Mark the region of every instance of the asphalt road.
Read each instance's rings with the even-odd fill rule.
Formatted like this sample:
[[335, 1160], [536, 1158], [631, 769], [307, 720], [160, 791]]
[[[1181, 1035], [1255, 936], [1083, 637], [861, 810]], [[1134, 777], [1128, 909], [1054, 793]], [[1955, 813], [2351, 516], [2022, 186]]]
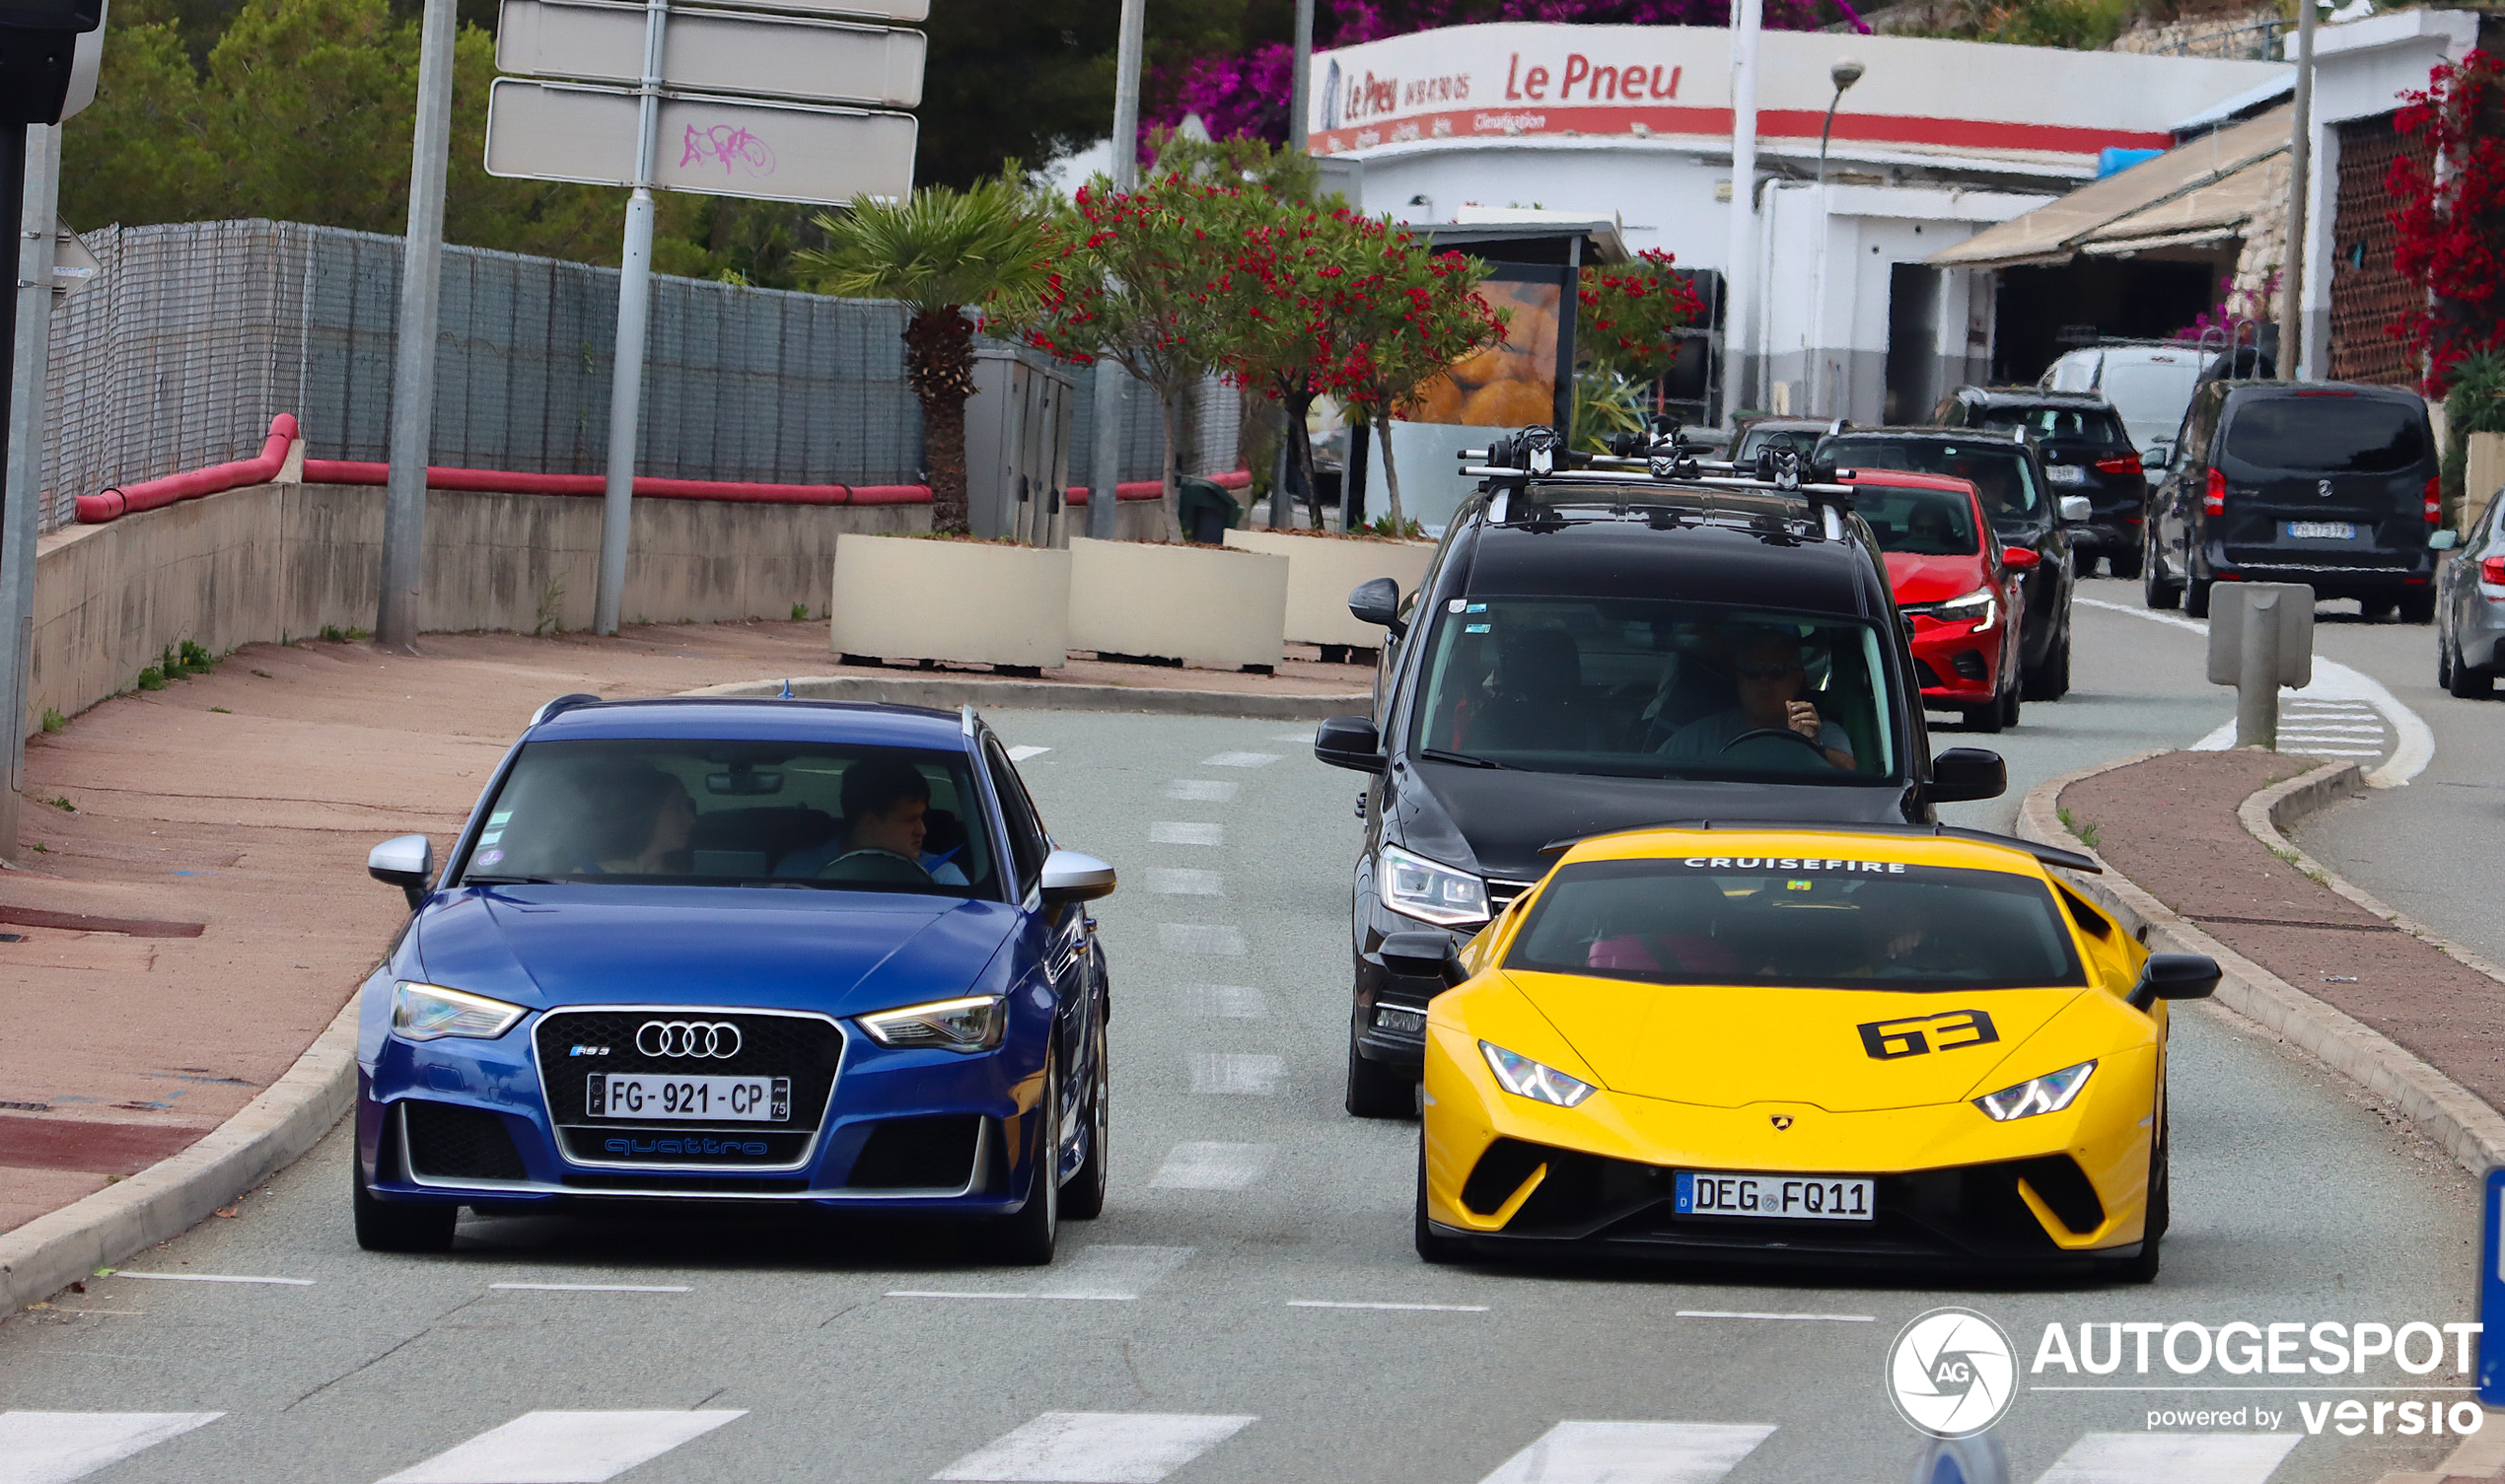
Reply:
[[[1246, 720], [999, 713], [1005, 736], [1038, 751], [1022, 764], [1058, 837], [1118, 864], [1125, 887], [1100, 909], [1114, 974], [1114, 1180], [1105, 1217], [1065, 1228], [1062, 1261], [1046, 1272], [963, 1265], [946, 1231], [745, 1217], [736, 1224], [617, 1216], [467, 1222], [448, 1257], [365, 1255], [348, 1231], [346, 1148], [338, 1134], [233, 1210], [75, 1294], [1, 1322], [0, 1484], [82, 1477], [42, 1452], [84, 1438], [99, 1484], [253, 1480], [497, 1484], [626, 1475], [635, 1483], [1054, 1478], [1231, 1484], [1295, 1480], [1690, 1484], [1901, 1479], [1918, 1446], [1882, 1391], [1882, 1354], [1906, 1319], [1945, 1303], [1979, 1308], [2030, 1348], [2046, 1323], [2465, 1319], [2474, 1253], [2470, 1182], [2328, 1075], [2206, 1010], [2179, 1017], [2174, 1057], [2176, 1226], [2154, 1287], [1954, 1287], [1603, 1266], [1426, 1268], [1408, 1249], [1415, 1124], [1355, 1122], [1339, 1110], [1354, 777], [1312, 762], [1304, 729]], [[2027, 1389], [2001, 1428], [2015, 1479], [2109, 1484], [2362, 1482], [2438, 1459], [2451, 1441], [2303, 1433], [2294, 1404], [2336, 1392], [2249, 1396]], [[2227, 693], [2199, 684], [2197, 637], [2108, 610], [2081, 610], [2077, 694], [1985, 741], [2011, 759], [2012, 796], [1959, 813], [1997, 825], [2031, 782], [2102, 757], [2199, 739], [2228, 714]], [[2260, 1403], [2285, 1416], [2269, 1440], [2219, 1438], [2261, 1428], [2147, 1427], [2149, 1408]], [[291, 1283], [168, 1281], [135, 1273], [299, 1280]], [[2126, 1367], [2099, 1384], [2165, 1385]]]

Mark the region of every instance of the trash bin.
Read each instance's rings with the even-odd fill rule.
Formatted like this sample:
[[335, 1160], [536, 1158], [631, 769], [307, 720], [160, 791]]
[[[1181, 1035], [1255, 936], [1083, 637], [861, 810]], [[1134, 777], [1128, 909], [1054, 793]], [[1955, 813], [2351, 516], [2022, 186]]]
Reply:
[[1240, 507], [1225, 488], [1208, 479], [1196, 476], [1182, 476], [1178, 481], [1180, 522], [1188, 541], [1205, 544], [1223, 544], [1225, 530], [1233, 528], [1241, 517]]

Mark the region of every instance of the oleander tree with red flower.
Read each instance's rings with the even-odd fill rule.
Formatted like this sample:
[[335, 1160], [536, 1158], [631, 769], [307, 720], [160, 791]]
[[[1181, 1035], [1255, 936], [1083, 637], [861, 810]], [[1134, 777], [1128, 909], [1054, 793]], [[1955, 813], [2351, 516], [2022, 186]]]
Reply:
[[1688, 275], [1677, 269], [1671, 252], [1644, 248], [1630, 262], [1582, 268], [1577, 293], [1574, 437], [1584, 445], [1598, 450], [1609, 433], [1642, 431], [1645, 426], [1644, 396], [1651, 384], [1674, 364], [1682, 348], [1673, 332], [1699, 320], [1705, 308]]
[[1435, 252], [1419, 239], [1380, 221], [1363, 220], [1373, 269], [1357, 323], [1356, 349], [1334, 379], [1334, 392], [1374, 430], [1383, 464], [1391, 530], [1405, 530], [1391, 422], [1419, 405], [1438, 379], [1448, 379], [1453, 366], [1482, 349], [1505, 341], [1507, 314], [1490, 306], [1477, 292], [1490, 270], [1485, 262], [1457, 251]]
[[2462, 362], [2475, 353], [2505, 349], [2505, 319], [2496, 297], [2505, 273], [2505, 63], [2476, 48], [2457, 61], [2437, 64], [2425, 89], [2404, 93], [2394, 125], [2402, 134], [2424, 140], [2425, 155], [2405, 150], [2391, 166], [2386, 184], [2400, 201], [2390, 216], [2397, 233], [2394, 267], [2402, 277], [2426, 286], [2426, 301], [2385, 326], [2423, 360], [2425, 392], [2441, 396]]

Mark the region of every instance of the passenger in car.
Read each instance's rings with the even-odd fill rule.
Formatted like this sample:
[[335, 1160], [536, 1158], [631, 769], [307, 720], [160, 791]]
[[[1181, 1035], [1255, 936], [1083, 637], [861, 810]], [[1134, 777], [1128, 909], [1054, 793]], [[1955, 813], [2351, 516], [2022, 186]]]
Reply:
[[839, 794], [845, 828], [826, 844], [793, 851], [776, 864], [775, 875], [781, 878], [813, 878], [846, 857], [868, 854], [901, 858], [940, 885], [967, 885], [969, 881], [955, 860], [924, 854], [931, 790], [928, 781], [914, 765], [901, 757], [872, 756], [851, 763], [844, 771]]
[[1751, 733], [1789, 731], [1812, 741], [1830, 767], [1847, 770], [1857, 767], [1848, 735], [1835, 723], [1822, 718], [1814, 703], [1803, 698], [1808, 676], [1800, 640], [1784, 633], [1760, 630], [1742, 638], [1734, 648], [1736, 706], [1682, 727], [1659, 750], [1670, 757], [1712, 760]]
[[583, 815], [597, 832], [587, 851], [600, 875], [664, 875], [684, 873], [698, 810], [683, 783], [671, 773], [640, 763], [593, 779], [590, 794], [602, 807]]

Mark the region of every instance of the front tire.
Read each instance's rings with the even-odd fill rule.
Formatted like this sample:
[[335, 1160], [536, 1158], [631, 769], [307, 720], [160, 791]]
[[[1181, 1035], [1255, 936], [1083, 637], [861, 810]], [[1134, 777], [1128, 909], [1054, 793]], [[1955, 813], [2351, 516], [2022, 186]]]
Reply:
[[1420, 1140], [1415, 1194], [1413, 1237], [1415, 1249], [1421, 1260], [1429, 1264], [1442, 1265], [1462, 1261], [1467, 1254], [1462, 1242], [1434, 1234], [1428, 1216], [1424, 1139], [1422, 1131]]
[[2212, 579], [2193, 579], [2186, 584], [2183, 597], [2183, 611], [2190, 617], [2204, 619], [2210, 617]]
[[2065, 696], [2070, 686], [2070, 670], [2071, 634], [2066, 622], [2063, 631], [2038, 666], [2026, 672], [2022, 700], [2056, 701]]
[[990, 1220], [977, 1229], [977, 1244], [985, 1258], [996, 1263], [1014, 1266], [1045, 1266], [1052, 1262], [1057, 1244], [1060, 1187], [1057, 1170], [1059, 1143], [1058, 1064], [1048, 1053], [1044, 1076], [1044, 1090], [1037, 1108], [1045, 1125], [1038, 1131], [1036, 1158], [1031, 1162], [1030, 1184], [1025, 1205], [1015, 1214]]
[[352, 1207], [356, 1239], [363, 1250], [405, 1253], [441, 1253], [451, 1249], [459, 1214], [458, 1204], [426, 1202], [387, 1202], [372, 1193], [357, 1163], [351, 1158]]
[[1362, 1118], [1385, 1119], [1410, 1117], [1417, 1109], [1417, 1082], [1397, 1068], [1362, 1056], [1352, 1031], [1349, 1048], [1346, 1090], [1344, 1107], [1350, 1115]]
[[2132, 1257], [2119, 1259], [2112, 1265], [2113, 1275], [2125, 1282], [2144, 1284], [2154, 1282], [2160, 1270], [2162, 1241], [2171, 1223], [2171, 1164], [2168, 1126], [2161, 1122], [2151, 1162], [2150, 1189], [2144, 1223], [2144, 1236], [2140, 1251]]
[[2153, 526], [2144, 541], [2139, 565], [2145, 605], [2152, 610], [2172, 610], [2180, 607], [2183, 600], [2183, 586], [2165, 578], [2163, 564], [2156, 556]]
[[1093, 1220], [1103, 1214], [1109, 1187], [1109, 1049], [1104, 1016], [1099, 1012], [1092, 1029], [1095, 1073], [1079, 1115], [1088, 1133], [1089, 1147], [1085, 1160], [1062, 1188], [1061, 1214], [1069, 1220]]
[[2463, 699], [2485, 699], [2493, 696], [2495, 679], [2494, 671], [2483, 667], [2472, 667], [2464, 662], [2457, 649], [2450, 641], [2440, 641], [2442, 682], [2450, 695]]

